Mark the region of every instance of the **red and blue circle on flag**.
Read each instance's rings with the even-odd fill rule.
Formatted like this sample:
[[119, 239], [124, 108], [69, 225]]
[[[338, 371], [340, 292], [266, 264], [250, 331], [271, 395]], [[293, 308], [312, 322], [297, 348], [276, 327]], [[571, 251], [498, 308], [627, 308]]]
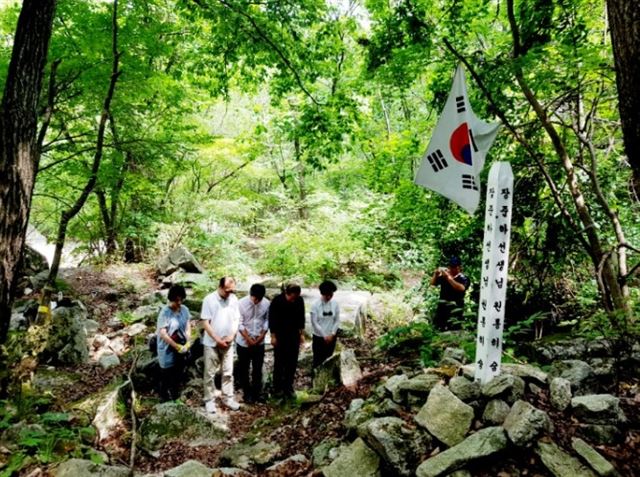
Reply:
[[464, 122], [454, 130], [450, 137], [450, 149], [453, 156], [458, 162], [469, 165], [472, 165], [472, 154], [469, 136], [469, 131], [467, 123]]

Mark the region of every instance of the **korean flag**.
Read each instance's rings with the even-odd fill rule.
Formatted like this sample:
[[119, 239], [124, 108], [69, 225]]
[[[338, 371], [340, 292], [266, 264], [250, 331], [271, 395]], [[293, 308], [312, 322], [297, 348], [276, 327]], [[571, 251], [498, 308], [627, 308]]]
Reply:
[[460, 64], [456, 71], [451, 91], [434, 131], [426, 153], [417, 172], [415, 183], [435, 191], [452, 200], [473, 215], [479, 203], [480, 193], [479, 175], [484, 165], [486, 153], [494, 140], [500, 126], [500, 123], [487, 123], [477, 118], [471, 109], [467, 95], [464, 71]]

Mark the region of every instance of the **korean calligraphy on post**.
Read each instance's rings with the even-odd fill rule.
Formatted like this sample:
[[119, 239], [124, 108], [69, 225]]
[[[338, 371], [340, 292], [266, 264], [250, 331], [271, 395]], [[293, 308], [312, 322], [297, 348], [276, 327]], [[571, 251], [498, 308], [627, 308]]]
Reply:
[[491, 168], [489, 175], [486, 202], [482, 265], [482, 278], [480, 284], [480, 306], [478, 312], [478, 324], [475, 380], [483, 383], [487, 382], [500, 373], [501, 358], [503, 342], [502, 337], [503, 333], [505, 308], [512, 208], [513, 184], [513, 175], [509, 162], [495, 162]]

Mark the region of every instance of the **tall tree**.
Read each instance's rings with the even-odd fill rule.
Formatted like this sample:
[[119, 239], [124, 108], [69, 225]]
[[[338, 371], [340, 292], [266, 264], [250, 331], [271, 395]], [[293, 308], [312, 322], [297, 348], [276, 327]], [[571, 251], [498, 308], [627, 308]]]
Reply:
[[640, 201], [640, 96], [637, 91], [640, 83], [640, 34], [640, 0], [607, 0], [607, 6], [616, 72], [616, 78], [618, 93], [618, 104], [626, 153], [634, 175], [634, 188], [636, 200]]
[[0, 181], [0, 344], [6, 340], [11, 312], [12, 296], [25, 238], [33, 189], [40, 155], [37, 145], [37, 108], [48, 50], [56, 4], [56, 0], [24, 0], [16, 29], [11, 60], [0, 108]]

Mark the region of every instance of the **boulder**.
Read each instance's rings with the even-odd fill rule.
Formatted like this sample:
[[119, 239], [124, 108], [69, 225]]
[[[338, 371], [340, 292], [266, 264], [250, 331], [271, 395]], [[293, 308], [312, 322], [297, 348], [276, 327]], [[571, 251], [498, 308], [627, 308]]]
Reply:
[[83, 476], [88, 477], [92, 476], [101, 477], [130, 477], [131, 471], [128, 467], [122, 466], [112, 466], [97, 464], [92, 461], [74, 458], [61, 463], [51, 471], [54, 477], [74, 477]]
[[100, 356], [98, 361], [100, 366], [105, 370], [120, 365], [120, 361], [118, 357], [115, 353], [105, 353]]
[[404, 374], [394, 375], [388, 378], [384, 384], [384, 387], [387, 392], [391, 394], [392, 399], [396, 402], [400, 404], [402, 403], [402, 399], [401, 384], [404, 382], [409, 380], [408, 376]]
[[44, 354], [58, 363], [68, 365], [75, 365], [87, 363], [89, 360], [89, 351], [87, 343], [87, 335], [84, 323], [87, 318], [87, 310], [81, 303], [76, 301], [69, 307], [58, 307], [53, 310], [52, 317], [52, 322]]
[[376, 407], [372, 402], [366, 401], [360, 398], [352, 400], [345, 414], [343, 421], [345, 428], [349, 431], [356, 430], [359, 425], [374, 417]]
[[92, 423], [95, 427], [97, 431], [99, 440], [103, 440], [109, 437], [122, 421], [122, 417], [118, 409], [118, 404], [120, 401], [120, 389], [105, 392], [100, 394], [97, 400], [95, 414]]
[[315, 371], [313, 379], [313, 390], [317, 392], [323, 392], [327, 389], [334, 388], [338, 386], [340, 372], [339, 368], [340, 364], [340, 355], [334, 354], [323, 362]]
[[531, 405], [527, 401], [518, 400], [512, 407], [505, 420], [503, 425], [510, 439], [516, 446], [523, 447], [529, 446], [539, 436], [544, 432], [550, 432], [552, 429], [552, 424], [547, 414]]
[[322, 467], [328, 464], [337, 457], [340, 445], [340, 442], [334, 438], [326, 438], [319, 444], [313, 448], [312, 455], [312, 463], [314, 467]]
[[524, 395], [525, 384], [522, 378], [508, 374], [501, 374], [490, 381], [482, 385], [481, 394], [490, 399], [497, 398], [502, 399], [509, 404], [513, 404]]
[[571, 384], [572, 392], [576, 395], [592, 394], [596, 389], [595, 376], [590, 365], [584, 361], [573, 359], [572, 360], [556, 361], [552, 364], [548, 374], [550, 379], [560, 377], [568, 380]]
[[306, 471], [308, 470], [311, 464], [304, 454], [297, 454], [278, 462], [265, 469], [264, 474], [265, 477], [282, 477], [302, 475]]
[[348, 388], [352, 388], [356, 386], [358, 382], [362, 377], [362, 372], [354, 351], [351, 349], [343, 349], [340, 353], [340, 381], [342, 385]]
[[192, 460], [187, 460], [178, 466], [165, 471], [164, 473], [164, 477], [211, 477], [213, 470], [198, 461]]
[[159, 304], [154, 304], [150, 305], [144, 305], [136, 308], [131, 314], [131, 320], [135, 322], [139, 322], [149, 324], [156, 324], [159, 313], [163, 305]]
[[416, 477], [437, 477], [447, 475], [471, 462], [493, 455], [505, 449], [508, 445], [508, 441], [504, 430], [500, 427], [491, 427], [482, 429], [466, 438], [464, 441], [426, 460], [416, 469]]
[[608, 424], [580, 424], [577, 430], [579, 435], [584, 437], [595, 444], [604, 444], [608, 445], [620, 443], [624, 441], [624, 434], [618, 425]]
[[454, 360], [463, 365], [466, 361], [466, 354], [464, 350], [457, 348], [446, 347], [444, 351], [442, 357], [443, 360]]
[[538, 384], [546, 384], [548, 381], [548, 374], [537, 367], [528, 364], [506, 363], [502, 363], [500, 369], [503, 374], [509, 374], [520, 377], [526, 381], [532, 381]]
[[342, 450], [339, 456], [329, 465], [321, 469], [325, 477], [378, 477], [381, 475], [380, 466], [380, 459], [375, 451], [369, 448], [361, 438], [358, 438], [350, 445]]
[[575, 416], [582, 422], [592, 424], [618, 424], [627, 420], [619, 404], [620, 402], [619, 398], [609, 394], [598, 394], [596, 395], [590, 395], [574, 397], [571, 401], [571, 405]]
[[618, 474], [613, 465], [594, 449], [581, 439], [579, 438], [572, 438], [572, 447], [581, 458], [588, 464], [590, 468], [594, 470], [597, 475], [603, 477], [616, 477]]
[[229, 465], [246, 470], [254, 470], [256, 466], [264, 466], [272, 463], [280, 452], [281, 448], [278, 444], [264, 441], [257, 441], [259, 442], [249, 444], [245, 443], [239, 443], [228, 448], [220, 455], [220, 462], [224, 465]]
[[149, 451], [154, 451], [160, 448], [171, 439], [178, 437], [184, 440], [195, 440], [200, 439], [206, 442], [215, 443], [222, 441], [225, 437], [227, 431], [216, 422], [212, 422], [204, 415], [183, 404], [172, 402], [166, 402], [155, 406], [149, 415], [142, 421], [139, 429], [141, 446]]
[[462, 441], [469, 430], [474, 416], [474, 411], [472, 407], [466, 404], [456, 397], [448, 388], [441, 384], [437, 384], [432, 390], [425, 404], [420, 411], [415, 417], [416, 422], [427, 429], [432, 435], [448, 446], [453, 446]]
[[441, 378], [437, 375], [432, 373], [421, 373], [407, 380], [405, 380], [399, 383], [400, 393], [417, 395], [426, 399], [429, 394], [435, 385], [441, 382]]
[[483, 422], [492, 425], [501, 425], [503, 424], [511, 409], [509, 405], [504, 401], [497, 399], [491, 399], [486, 405], [482, 417]]
[[32, 384], [36, 392], [40, 394], [50, 393], [54, 395], [54, 396], [67, 391], [68, 389], [78, 385], [79, 381], [79, 376], [76, 374], [62, 370], [57, 369], [52, 366], [47, 367], [40, 367], [36, 369], [35, 374], [32, 380]]
[[208, 475], [211, 477], [252, 477], [254, 475], [242, 469], [227, 467], [223, 467], [221, 468], [215, 468], [211, 470], [211, 474]]
[[422, 455], [431, 444], [429, 436], [414, 429], [410, 429], [402, 419], [395, 417], [383, 417], [370, 420], [358, 427], [358, 435], [383, 458], [396, 475], [405, 476], [411, 476]]
[[549, 387], [550, 395], [550, 402], [553, 407], [558, 410], [563, 411], [571, 404], [572, 395], [571, 390], [571, 384], [569, 380], [560, 377], [556, 377], [551, 380]]
[[157, 270], [159, 274], [165, 276], [170, 274], [181, 268], [186, 272], [197, 273], [204, 273], [204, 269], [190, 252], [186, 248], [179, 246], [173, 250], [167, 255], [161, 258], [157, 263]]
[[479, 398], [481, 394], [481, 389], [479, 383], [468, 379], [462, 376], [454, 376], [449, 382], [449, 390], [461, 400], [467, 402], [475, 400]]
[[552, 442], [547, 443], [543, 442], [539, 442], [535, 449], [536, 454], [538, 455], [545, 466], [555, 477], [597, 477], [594, 473], [577, 459], [565, 452]]

